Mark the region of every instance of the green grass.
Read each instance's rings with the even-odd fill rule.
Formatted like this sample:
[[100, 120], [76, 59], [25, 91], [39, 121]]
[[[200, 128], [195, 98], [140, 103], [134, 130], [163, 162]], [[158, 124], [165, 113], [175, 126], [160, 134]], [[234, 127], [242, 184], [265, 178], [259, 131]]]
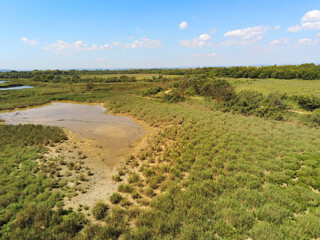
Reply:
[[241, 78], [237, 79], [231, 78], [226, 78], [236, 89], [236, 91], [247, 90], [251, 90], [260, 92], [266, 95], [273, 92], [277, 92], [281, 94], [287, 93], [289, 95], [320, 95], [320, 80], [306, 80], [294, 79], [290, 80], [274, 79], [247, 79]]
[[[210, 239], [215, 236], [225, 239], [244, 239], [250, 237], [257, 239], [268, 239], [271, 235], [275, 239], [312, 239], [320, 236], [318, 224], [320, 217], [320, 196], [315, 192], [320, 190], [319, 180], [320, 154], [318, 147], [320, 143], [320, 134], [318, 130], [286, 123], [211, 111], [201, 108], [177, 104], [162, 103], [118, 94], [111, 97], [106, 106], [114, 111], [129, 114], [147, 122], [154, 126], [167, 126], [148, 148], [140, 160], [137, 168], [144, 177], [143, 186], [134, 187], [146, 198], [150, 198], [147, 209], [141, 208], [138, 214], [131, 220], [135, 222], [135, 228], [126, 234], [128, 239], [136, 239], [144, 237], [184, 239]], [[149, 195], [149, 189], [156, 189], [161, 193]], [[142, 200], [138, 206], [147, 204]], [[155, 151], [160, 144], [161, 150]]]

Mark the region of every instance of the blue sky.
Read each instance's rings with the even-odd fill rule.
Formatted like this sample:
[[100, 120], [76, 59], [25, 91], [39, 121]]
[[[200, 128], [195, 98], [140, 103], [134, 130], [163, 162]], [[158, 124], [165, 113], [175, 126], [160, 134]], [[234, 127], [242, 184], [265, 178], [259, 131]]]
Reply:
[[59, 69], [82, 68], [134, 68], [220, 66], [250, 65], [297, 64], [308, 62], [320, 63], [320, 0], [193, 0], [151, 0], [91, 0], [30, 0], [26, 1], [10, 0], [0, 0], [0, 69]]

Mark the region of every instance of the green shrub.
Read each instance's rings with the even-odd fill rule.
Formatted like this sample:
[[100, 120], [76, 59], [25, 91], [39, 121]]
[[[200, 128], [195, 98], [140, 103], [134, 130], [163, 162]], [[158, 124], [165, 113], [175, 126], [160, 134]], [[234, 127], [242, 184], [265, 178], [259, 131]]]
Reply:
[[104, 218], [106, 215], [109, 208], [109, 206], [104, 202], [100, 200], [101, 201], [99, 201], [93, 206], [92, 211], [93, 216], [96, 220], [100, 220]]
[[142, 93], [142, 96], [148, 96], [155, 95], [163, 90], [163, 88], [158, 86], [159, 87], [153, 87], [147, 90]]
[[118, 204], [123, 198], [121, 194], [117, 193], [113, 193], [110, 197], [110, 199], [111, 203], [116, 204]]
[[311, 95], [313, 96], [293, 96], [292, 98], [297, 101], [300, 106], [304, 109], [310, 111], [314, 110], [318, 108], [320, 108], [320, 97]]
[[132, 185], [130, 184], [122, 184], [118, 186], [118, 191], [121, 192], [128, 193], [132, 193], [134, 189]]
[[130, 183], [134, 183], [139, 181], [140, 180], [140, 176], [136, 173], [131, 174], [128, 178], [128, 182]]
[[174, 103], [182, 101], [185, 99], [182, 95], [175, 90], [172, 90], [168, 93], [164, 94], [163, 99], [163, 100], [167, 102]]

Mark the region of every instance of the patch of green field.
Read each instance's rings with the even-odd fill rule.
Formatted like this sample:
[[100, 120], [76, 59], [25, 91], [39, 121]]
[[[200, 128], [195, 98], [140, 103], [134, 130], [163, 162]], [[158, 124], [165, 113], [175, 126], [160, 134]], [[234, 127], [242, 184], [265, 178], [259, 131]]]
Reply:
[[306, 80], [294, 79], [290, 80], [276, 79], [251, 79], [241, 78], [237, 79], [233, 78], [227, 78], [226, 80], [232, 84], [236, 89], [237, 91], [246, 90], [251, 90], [260, 92], [266, 95], [273, 92], [277, 92], [281, 94], [287, 93], [289, 95], [320, 95], [320, 80]]
[[[153, 76], [159, 76], [159, 74], [99, 74], [93, 75], [90, 74], [86, 75], [81, 75], [81, 78], [91, 78], [98, 77], [102, 78], [115, 77], [122, 77], [120, 76], [125, 75], [129, 77], [136, 77], [137, 80], [148, 79], [152, 79]], [[179, 78], [182, 76], [180, 75], [162, 75], [163, 77], [168, 78]]]

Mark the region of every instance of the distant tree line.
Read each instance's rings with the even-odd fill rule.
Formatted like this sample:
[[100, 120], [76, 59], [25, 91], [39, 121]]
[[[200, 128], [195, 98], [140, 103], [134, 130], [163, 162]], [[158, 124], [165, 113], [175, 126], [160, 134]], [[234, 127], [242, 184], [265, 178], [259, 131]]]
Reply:
[[132, 76], [122, 75], [118, 77], [116, 76], [109, 77], [105, 78], [101, 77], [86, 78], [82, 78], [78, 75], [64, 76], [48, 74], [44, 74], [40, 75], [36, 75], [31, 78], [33, 82], [42, 82], [63, 83], [86, 83], [90, 82], [101, 83], [124, 82], [137, 82], [136, 77]]
[[197, 75], [202, 74], [208, 76], [242, 78], [254, 78], [265, 79], [269, 78], [286, 79], [298, 79], [311, 80], [320, 79], [320, 65], [316, 65], [312, 63], [304, 63], [306, 64], [296, 65], [269, 66], [253, 67], [251, 66], [247, 67], [243, 66], [235, 67], [209, 67], [199, 68], [177, 69], [139, 69], [117, 70], [50, 70], [42, 71], [38, 70], [28, 71], [18, 71], [4, 72], [0, 73], [0, 78], [32, 78], [44, 75], [48, 78], [54, 78], [58, 76], [69, 76], [94, 75], [117, 74], [148, 74], [171, 75]]

